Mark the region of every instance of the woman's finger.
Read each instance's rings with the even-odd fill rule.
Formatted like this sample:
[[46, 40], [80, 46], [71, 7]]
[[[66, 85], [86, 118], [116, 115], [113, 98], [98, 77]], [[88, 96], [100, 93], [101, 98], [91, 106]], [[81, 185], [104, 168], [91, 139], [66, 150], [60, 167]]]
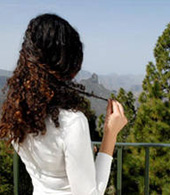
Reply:
[[108, 102], [106, 111], [106, 115], [109, 116], [112, 112], [112, 106], [111, 99], [109, 97]]
[[115, 113], [119, 114], [120, 112], [118, 104], [117, 105], [116, 100], [112, 100], [113, 109], [113, 113]]
[[124, 110], [122, 105], [117, 101], [116, 101], [118, 105], [121, 115], [124, 116]]

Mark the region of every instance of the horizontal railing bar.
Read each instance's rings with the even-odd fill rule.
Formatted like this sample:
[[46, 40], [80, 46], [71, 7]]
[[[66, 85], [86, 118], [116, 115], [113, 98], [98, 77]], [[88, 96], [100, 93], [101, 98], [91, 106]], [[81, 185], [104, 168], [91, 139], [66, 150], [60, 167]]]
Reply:
[[[136, 146], [151, 147], [170, 147], [170, 144], [162, 143], [126, 143], [118, 142], [117, 141], [116, 146]], [[101, 144], [101, 142], [99, 141], [92, 141], [93, 144]]]

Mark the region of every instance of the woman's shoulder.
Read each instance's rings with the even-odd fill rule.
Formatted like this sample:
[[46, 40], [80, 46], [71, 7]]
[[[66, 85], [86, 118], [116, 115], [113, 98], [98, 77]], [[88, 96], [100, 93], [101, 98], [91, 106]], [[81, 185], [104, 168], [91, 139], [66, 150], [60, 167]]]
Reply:
[[75, 111], [77, 110], [69, 109], [68, 110], [61, 108], [59, 108], [59, 119], [61, 123], [64, 122], [65, 124], [69, 124], [73, 122], [73, 120], [80, 118], [84, 120], [87, 120], [87, 118], [83, 112], [79, 110]]

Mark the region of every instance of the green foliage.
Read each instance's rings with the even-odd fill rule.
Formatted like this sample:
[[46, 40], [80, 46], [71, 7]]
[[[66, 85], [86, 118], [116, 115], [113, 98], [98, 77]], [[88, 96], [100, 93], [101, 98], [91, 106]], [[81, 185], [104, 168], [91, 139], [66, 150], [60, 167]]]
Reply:
[[[154, 52], [155, 60], [156, 64], [150, 61], [146, 67], [146, 75], [143, 81], [143, 90], [139, 97], [139, 101], [141, 104], [138, 110], [136, 120], [134, 126], [133, 136], [130, 136], [134, 142], [164, 143], [170, 143], [170, 101], [169, 103], [170, 95], [170, 53], [170, 24], [168, 24], [162, 35], [158, 39]], [[150, 185], [150, 194], [170, 194], [170, 152], [169, 148], [150, 148], [150, 165], [149, 169]], [[132, 149], [128, 151], [132, 154], [130, 157], [125, 158], [124, 166], [126, 171], [124, 174], [128, 175], [131, 170], [131, 174], [129, 175], [127, 184], [126, 189], [127, 194], [134, 192], [127, 186], [136, 186], [138, 194], [144, 194], [144, 171], [145, 153], [143, 149]], [[141, 175], [139, 171], [139, 170], [141, 170]]]
[[6, 141], [0, 140], [0, 194], [6, 195], [13, 194], [13, 154], [7, 152], [5, 142]]

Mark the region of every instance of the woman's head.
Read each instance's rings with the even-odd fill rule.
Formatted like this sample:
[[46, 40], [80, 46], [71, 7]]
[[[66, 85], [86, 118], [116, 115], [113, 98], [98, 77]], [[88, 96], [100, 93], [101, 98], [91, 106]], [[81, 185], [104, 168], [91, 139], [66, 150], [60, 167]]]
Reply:
[[40, 66], [48, 71], [55, 72], [53, 73], [59, 80], [71, 80], [77, 73], [81, 68], [83, 57], [82, 44], [78, 33], [67, 21], [55, 14], [46, 13], [38, 16], [32, 19], [29, 23], [27, 29], [25, 33], [24, 40], [21, 51], [20, 52], [23, 57], [28, 61], [32, 62]]
[[59, 114], [59, 108], [85, 111], [88, 104], [88, 102], [84, 97], [79, 95], [79, 92], [86, 89], [83, 85], [73, 82], [72, 79], [81, 68], [83, 58], [82, 45], [78, 32], [65, 20], [54, 14], [46, 13], [31, 19], [25, 32], [24, 38], [17, 63], [17, 65], [11, 77], [7, 79], [7, 84], [9, 88], [5, 101], [3, 101], [0, 125], [0, 138], [7, 137], [9, 138], [8, 144], [13, 140], [19, 143], [23, 142], [24, 139], [28, 133], [33, 133], [37, 134], [46, 132], [45, 119], [50, 114], [57, 128], [59, 124], [58, 118]]

